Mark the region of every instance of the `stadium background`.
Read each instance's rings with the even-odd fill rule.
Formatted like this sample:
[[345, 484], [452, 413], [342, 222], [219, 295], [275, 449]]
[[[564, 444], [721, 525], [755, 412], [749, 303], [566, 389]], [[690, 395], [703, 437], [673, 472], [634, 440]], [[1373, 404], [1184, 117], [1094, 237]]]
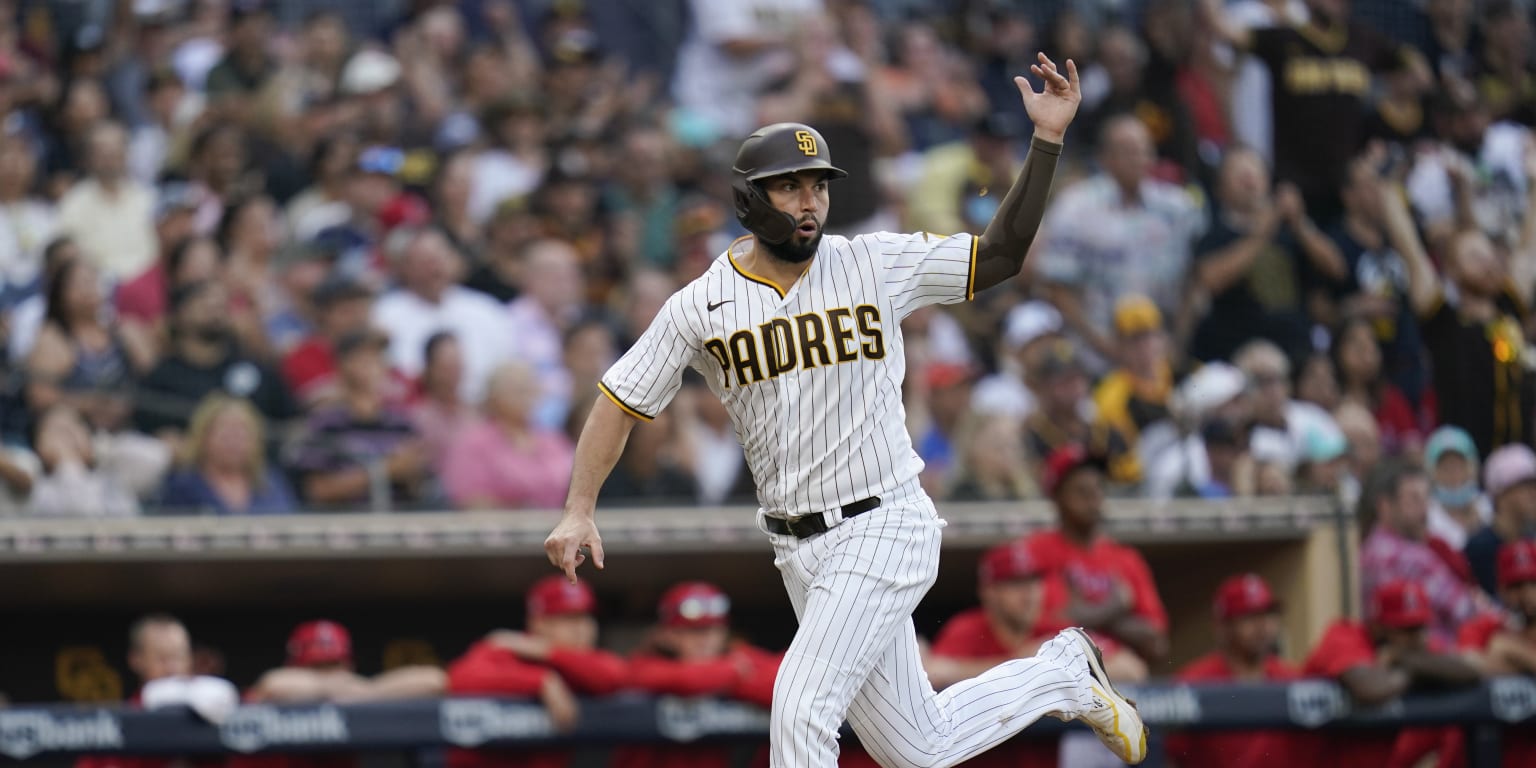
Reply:
[[[0, 487], [0, 611], [6, 627], [0, 689], [13, 703], [126, 699], [137, 685], [124, 665], [129, 621], [152, 610], [183, 618], [211, 669], [244, 686], [278, 664], [293, 625], [326, 616], [352, 628], [360, 672], [451, 660], [491, 628], [521, 625], [524, 589], [546, 570], [537, 542], [550, 525], [558, 463], [605, 361], [622, 351], [663, 297], [739, 236], [723, 181], [739, 135], [756, 123], [789, 118], [816, 123], [853, 179], [833, 189], [833, 231], [979, 231], [1030, 132], [1010, 81], [1036, 49], [1079, 61], [1088, 95], [1055, 188], [1058, 196], [1104, 169], [1098, 131], [1132, 114], [1155, 145], [1144, 177], [1168, 198], [1167, 231], [1143, 232], [1126, 285], [1074, 283], [1062, 265], [1104, 258], [1083, 237], [1116, 215], [1097, 202], [1047, 220], [1042, 269], [970, 306], [914, 317], [908, 407], [929, 486], [951, 524], [939, 583], [916, 617], [925, 636], [975, 601], [976, 563], [986, 547], [1055, 524], [1038, 476], [1056, 419], [1117, 456], [1109, 532], [1146, 556], [1171, 617], [1171, 654], [1150, 671], [1158, 680], [1210, 648], [1210, 601], [1220, 580], [1249, 569], [1265, 575], [1284, 599], [1283, 655], [1299, 662], [1332, 619], [1359, 612], [1358, 542], [1373, 521], [1355, 522], [1360, 485], [1383, 455], [1422, 461], [1425, 441], [1450, 411], [1432, 384], [1435, 348], [1380, 327], [1409, 301], [1406, 278], [1373, 281], [1351, 256], [1344, 275], [1323, 276], [1293, 241], [1278, 246], [1281, 271], [1239, 275], [1246, 294], [1203, 290], [1201, 269], [1227, 202], [1217, 182], [1221, 160], [1252, 144], [1269, 165], [1299, 142], [1343, 146], [1372, 184], [1404, 183], [1418, 234], [1442, 272], [1456, 230], [1484, 229], [1506, 274], [1526, 283], [1529, 125], [1536, 110], [1526, 4], [1361, 0], [1342, 5], [1399, 56], [1362, 88], [1291, 136], [1252, 89], [1251, 72], [1196, 4], [1176, 0], [567, 2], [276, 0], [14, 0], [0, 4], [0, 193], [8, 217], [0, 231], [3, 462], [34, 480], [33, 497]], [[760, 646], [782, 649], [794, 628], [768, 553], [751, 530], [750, 487], [719, 413], [689, 385], [669, 417], [642, 428], [605, 497], [604, 525], [635, 526], [609, 538], [612, 573], [593, 574], [605, 647], [626, 651], [639, 641], [666, 586], [688, 577], [715, 581], [733, 597], [733, 626]], [[1150, 416], [1088, 394], [1122, 367], [1104, 344], [1157, 334], [1175, 380], [1238, 351], [1201, 326], [1279, 345], [1292, 398], [1318, 407], [1325, 419], [1289, 426], [1289, 445], [1236, 444], [1245, 479], [1220, 484], [1135, 441], [1171, 410], [1180, 434], [1217, 442], [1213, 404], [1165, 385]], [[261, 515], [243, 516], [186, 489], [211, 451], [191, 438], [193, 412], [217, 389], [250, 399], [266, 438], [251, 450], [285, 489]], [[511, 489], [454, 474], [452, 456], [489, 388], [492, 417], [551, 441]], [[1377, 324], [1381, 361], [1362, 375], [1335, 347], [1359, 305]], [[1302, 189], [1303, 207], [1330, 237], [1346, 232], [1350, 201], [1327, 186]], [[195, 381], [209, 295], [230, 351], [213, 379]], [[422, 342], [439, 328], [457, 329], [462, 362], [425, 375]], [[335, 404], [375, 396], [400, 415], [383, 426], [336, 421]], [[1531, 430], [1485, 430], [1477, 412], [1464, 422], [1481, 459], [1502, 442], [1531, 442]], [[1309, 3], [1241, 3], [1220, 9], [1232, 22], [1308, 12]], [[57, 275], [82, 279], [58, 321], [46, 309]], [[1055, 314], [1065, 285], [1089, 308], [1083, 329]], [[105, 177], [124, 176], [134, 192], [120, 204], [93, 194]], [[1259, 356], [1241, 364], [1245, 394], [1272, 378]], [[315, 488], [315, 476], [367, 476], [341, 494]], [[400, 297], [458, 291], [438, 314]], [[395, 476], [391, 458], [425, 437], [432, 445]], [[385, 365], [343, 372], [335, 357], [367, 360], [377, 344]], [[1018, 370], [1049, 339], [1042, 381]], [[1466, 25], [1465, 50], [1450, 50], [1437, 27]], [[71, 449], [84, 457], [81, 475], [60, 471]], [[1278, 273], [1291, 294], [1259, 289]], [[1222, 315], [1244, 300], [1263, 310]]]

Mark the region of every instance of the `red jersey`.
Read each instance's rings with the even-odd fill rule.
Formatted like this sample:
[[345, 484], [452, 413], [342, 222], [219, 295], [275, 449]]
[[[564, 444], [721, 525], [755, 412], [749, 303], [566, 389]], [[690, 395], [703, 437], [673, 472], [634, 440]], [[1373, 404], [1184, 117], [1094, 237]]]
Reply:
[[[1313, 740], [1317, 751], [1314, 760], [1297, 763], [1342, 768], [1407, 768], [1431, 752], [1438, 752], [1436, 768], [1458, 768], [1464, 765], [1464, 753], [1457, 742], [1456, 727], [1389, 730], [1365, 730], [1324, 734]], [[1330, 626], [1303, 666], [1302, 676], [1337, 679], [1350, 669], [1376, 663], [1377, 652], [1368, 631], [1362, 623], [1350, 620], [1339, 620]]]
[[[449, 694], [501, 696], [532, 698], [538, 696], [546, 675], [558, 673], [576, 695], [609, 695], [625, 686], [628, 679], [627, 666], [622, 658], [602, 651], [553, 650], [545, 664], [526, 661], [508, 650], [487, 641], [480, 641], [447, 668]], [[570, 763], [569, 750], [557, 749], [529, 750], [475, 750], [454, 748], [447, 751], [446, 763], [449, 768], [500, 768], [504, 766], [526, 766], [530, 768], [562, 768]]]
[[[975, 608], [956, 615], [942, 626], [932, 646], [934, 655], [957, 659], [978, 660], [1016, 657], [1019, 652], [1004, 647], [981, 608]], [[1058, 764], [1059, 738], [1046, 739], [1013, 739], [961, 764], [970, 768], [1055, 768]]]
[[1065, 615], [1073, 589], [1088, 603], [1095, 604], [1110, 600], [1118, 588], [1129, 592], [1132, 613], [1143, 618], [1158, 630], [1167, 631], [1168, 617], [1146, 562], [1137, 551], [1101, 535], [1085, 548], [1071, 541], [1058, 529], [1036, 532], [1026, 539], [1027, 545], [1045, 574], [1045, 591], [1041, 621], [1035, 632], [1051, 635], [1075, 624]]
[[[1458, 646], [1465, 650], [1482, 651], [1488, 648], [1494, 636], [1503, 633], [1513, 634], [1517, 632], [1500, 614], [1484, 613], [1471, 619], [1461, 627], [1458, 633]], [[1502, 744], [1502, 768], [1528, 768], [1536, 765], [1536, 733], [1528, 727], [1503, 729]]]
[[[630, 659], [631, 682], [634, 687], [653, 694], [688, 697], [697, 696], [714, 696], [756, 705], [765, 709], [771, 709], [774, 681], [783, 656], [740, 643], [733, 645], [727, 654], [717, 659], [705, 661], [680, 661], [652, 653], [637, 654]], [[727, 768], [734, 765], [739, 746], [727, 744], [671, 745], [625, 747], [616, 749], [611, 764], [616, 768]], [[753, 766], [768, 766], [768, 755], [765, 744], [752, 761]]]
[[[1166, 743], [1167, 754], [1181, 768], [1222, 768], [1226, 766], [1243, 766], [1247, 768], [1284, 768], [1295, 765], [1296, 738], [1285, 731], [1182, 731], [1169, 734]], [[1235, 681], [1236, 677], [1225, 656], [1218, 652], [1213, 652], [1186, 665], [1175, 677], [1180, 681], [1192, 683]], [[1299, 676], [1295, 668], [1278, 657], [1270, 656], [1264, 660], [1262, 672], [1264, 680], [1279, 681], [1293, 680]]]
[[302, 341], [284, 356], [281, 362], [281, 372], [285, 381], [301, 402], [309, 399], [317, 388], [332, 382], [337, 371], [332, 346], [321, 336], [310, 336]]

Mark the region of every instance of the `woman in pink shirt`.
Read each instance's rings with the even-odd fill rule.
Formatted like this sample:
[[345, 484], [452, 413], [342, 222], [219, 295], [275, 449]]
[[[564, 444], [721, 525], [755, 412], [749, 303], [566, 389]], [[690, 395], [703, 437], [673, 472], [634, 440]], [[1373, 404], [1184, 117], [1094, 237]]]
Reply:
[[443, 481], [449, 498], [461, 508], [558, 508], [563, 504], [573, 460], [573, 445], [561, 432], [542, 428], [533, 423], [532, 413], [543, 392], [534, 370], [523, 363], [509, 363], [496, 369], [489, 378], [483, 421], [463, 430], [451, 440], [443, 461]]

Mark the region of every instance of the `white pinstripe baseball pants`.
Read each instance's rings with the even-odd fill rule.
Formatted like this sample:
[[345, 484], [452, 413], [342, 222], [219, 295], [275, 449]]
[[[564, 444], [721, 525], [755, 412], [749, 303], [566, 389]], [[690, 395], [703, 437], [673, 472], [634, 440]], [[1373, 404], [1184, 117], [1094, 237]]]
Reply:
[[771, 768], [832, 768], [837, 763], [837, 732], [845, 716], [871, 756], [885, 767], [937, 768], [957, 764], [1001, 743], [1046, 714], [1077, 715], [1091, 700], [1078, 644], [1053, 638], [1034, 657], [1009, 661], [936, 694], [923, 669], [911, 614], [936, 579], [942, 523], [930, 499], [912, 482], [874, 509], [807, 540], [769, 533], [789, 597], [800, 623], [775, 680], [771, 725]]

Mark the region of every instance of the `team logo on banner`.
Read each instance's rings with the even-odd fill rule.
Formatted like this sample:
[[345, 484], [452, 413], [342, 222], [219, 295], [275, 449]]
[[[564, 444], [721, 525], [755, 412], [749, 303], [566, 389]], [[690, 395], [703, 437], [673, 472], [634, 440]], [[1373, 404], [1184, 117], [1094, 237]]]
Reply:
[[1502, 721], [1512, 723], [1520, 722], [1536, 715], [1536, 681], [1523, 677], [1501, 677], [1490, 681], [1489, 686], [1490, 704], [1494, 717]]
[[225, 746], [237, 752], [250, 753], [272, 746], [337, 744], [346, 743], [349, 739], [348, 726], [340, 710], [330, 705], [315, 707], [279, 709], [271, 706], [254, 705], [237, 708], [220, 727], [220, 739]]
[[61, 751], [76, 752], [123, 747], [123, 738], [120, 723], [114, 715], [102, 709], [88, 714], [57, 714], [45, 711], [0, 711], [0, 753], [20, 761], [44, 752]]
[[1307, 728], [1315, 728], [1346, 715], [1349, 710], [1347, 698], [1339, 686], [1333, 682], [1315, 681], [1294, 682], [1287, 686], [1287, 706], [1289, 718], [1295, 723]]
[[447, 699], [440, 702], [439, 725], [444, 741], [457, 746], [471, 748], [499, 739], [528, 739], [552, 736], [554, 730], [548, 714], [542, 707], [525, 704], [502, 704], [492, 700], [476, 699]]

